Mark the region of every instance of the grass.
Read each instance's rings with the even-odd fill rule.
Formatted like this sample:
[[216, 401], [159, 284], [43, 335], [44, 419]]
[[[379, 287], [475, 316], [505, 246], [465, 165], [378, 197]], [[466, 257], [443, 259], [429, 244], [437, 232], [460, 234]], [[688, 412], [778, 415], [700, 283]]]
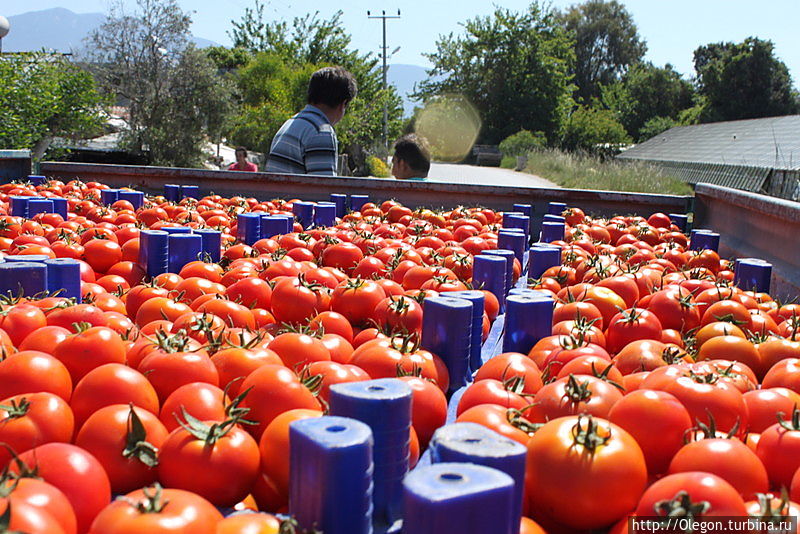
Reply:
[[557, 150], [543, 150], [530, 153], [525, 171], [549, 180], [563, 187], [570, 188], [684, 195], [693, 193], [691, 187], [687, 184], [653, 166], [638, 162], [622, 162], [615, 160], [602, 160], [597, 156], [569, 153]]

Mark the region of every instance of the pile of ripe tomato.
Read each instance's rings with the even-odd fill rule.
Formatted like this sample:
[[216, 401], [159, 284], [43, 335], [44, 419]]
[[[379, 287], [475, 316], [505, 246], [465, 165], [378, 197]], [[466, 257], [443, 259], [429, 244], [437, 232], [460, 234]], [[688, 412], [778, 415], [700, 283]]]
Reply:
[[[7, 213], [10, 195], [66, 196], [70, 217], [42, 213], [29, 220], [0, 214], [0, 250], [5, 255], [43, 255], [81, 260], [82, 298], [80, 304], [55, 295], [7, 296], [0, 305], [0, 463], [0, 513], [8, 528], [36, 534], [168, 532], [183, 521], [184, 531], [199, 534], [277, 533], [281, 525], [272, 513], [286, 511], [289, 485], [289, 423], [323, 415], [332, 384], [397, 376], [413, 388], [411, 466], [447, 418], [449, 373], [439, 357], [419, 347], [425, 297], [470, 288], [473, 256], [496, 246], [502, 214], [489, 209], [413, 210], [393, 201], [366, 205], [331, 228], [302, 229], [247, 245], [235, 240], [237, 215], [244, 212], [291, 213], [292, 201], [212, 196], [173, 203], [151, 196], [138, 211], [125, 200], [101, 206], [102, 184], [76, 182], [0, 186], [0, 213]], [[504, 353], [486, 362], [457, 404], [458, 421], [478, 422], [529, 447], [523, 532], [565, 532], [608, 528], [625, 532], [629, 515], [799, 515], [800, 474], [800, 343], [795, 341], [800, 305], [780, 304], [764, 293], [744, 292], [732, 286], [731, 265], [712, 251], [688, 252], [686, 237], [663, 215], [593, 219], [574, 207], [565, 213], [568, 227], [562, 246], [562, 262], [529, 285], [556, 298], [553, 332], [524, 354]], [[138, 264], [139, 229], [167, 226], [220, 229], [224, 250], [219, 264], [199, 260], [148, 281]], [[485, 291], [484, 338], [498, 314], [498, 299]], [[220, 509], [261, 511], [223, 517]]]

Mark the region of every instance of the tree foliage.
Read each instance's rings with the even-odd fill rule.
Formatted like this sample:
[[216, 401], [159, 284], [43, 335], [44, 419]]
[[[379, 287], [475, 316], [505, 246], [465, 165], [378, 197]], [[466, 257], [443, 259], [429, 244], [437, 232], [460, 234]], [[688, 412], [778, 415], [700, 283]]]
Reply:
[[480, 141], [494, 144], [522, 129], [544, 132], [552, 140], [556, 140], [560, 126], [572, 106], [570, 74], [574, 61], [572, 43], [566, 31], [558, 24], [550, 10], [534, 2], [522, 14], [499, 8], [490, 16], [473, 18], [464, 24], [465, 32], [459, 36], [449, 35], [438, 38], [435, 52], [426, 55], [434, 66], [428, 73], [431, 78], [422, 82], [416, 96], [425, 99], [444, 94], [462, 94], [479, 110], [483, 123]]
[[[627, 71], [620, 81], [602, 88], [601, 100], [603, 104], [616, 112], [620, 121], [634, 139], [643, 139], [642, 129], [649, 120], [656, 118], [678, 120], [680, 113], [693, 105], [694, 90], [690, 82], [686, 81], [668, 63], [663, 69], [648, 62], [636, 64]], [[652, 127], [648, 132], [648, 137], [652, 131]]]
[[105, 22], [89, 36], [89, 54], [97, 69], [97, 74], [103, 86], [129, 106], [128, 130], [124, 132], [121, 145], [134, 153], [147, 154], [151, 164], [181, 166], [199, 166], [204, 159], [202, 147], [207, 138], [218, 138], [231, 108], [231, 88], [226, 79], [218, 75], [217, 67], [207, 54], [197, 50], [189, 43], [190, 16], [179, 8], [176, 0], [136, 0], [136, 11], [128, 14], [122, 1], [118, 0], [111, 7]]
[[[342, 12], [338, 11], [329, 19], [322, 19], [318, 12], [294, 18], [292, 22], [282, 21], [267, 21], [264, 14], [264, 4], [257, 0], [254, 7], [246, 9], [243, 18], [238, 21], [232, 21], [234, 28], [230, 34], [235, 46], [257, 54], [253, 64], [243, 68], [239, 83], [245, 106], [241, 119], [236, 122], [232, 135], [236, 141], [268, 153], [272, 138], [282, 122], [305, 106], [305, 90], [311, 73], [324, 66], [339, 65], [350, 71], [357, 80], [359, 95], [349, 106], [344, 118], [336, 127], [341, 148], [355, 156], [364, 147], [377, 149], [376, 142], [382, 135], [383, 105], [388, 108], [390, 138], [399, 134], [402, 124], [401, 100], [392, 86], [382, 90], [382, 74], [376, 57], [369, 53], [363, 54], [351, 47], [351, 37], [346, 31], [341, 20]], [[260, 92], [254, 84], [260, 84], [271, 89]], [[360, 171], [366, 172], [366, 162], [362, 158]], [[285, 91], [279, 91], [279, 85], [284, 85]]]
[[102, 110], [106, 100], [98, 92], [91, 74], [59, 55], [38, 52], [4, 55], [0, 61], [0, 149], [32, 149], [35, 158], [41, 158], [55, 136], [77, 138], [98, 132], [103, 122]]
[[622, 125], [617, 121], [614, 113], [610, 110], [583, 106], [579, 106], [570, 116], [565, 124], [561, 141], [561, 147], [570, 151], [587, 151], [592, 152], [599, 151], [603, 145], [616, 145], [630, 143], [630, 138]]
[[546, 144], [546, 140], [542, 132], [537, 132], [533, 133], [526, 130], [522, 130], [504, 139], [498, 146], [504, 156], [509, 156], [513, 157], [526, 155], [533, 150], [545, 148]]
[[577, 86], [577, 95], [587, 103], [593, 98], [600, 95], [601, 87], [615, 82], [626, 73], [629, 67], [641, 61], [647, 49], [645, 41], [641, 39], [631, 15], [624, 6], [615, 0], [589, 0], [584, 3], [573, 6], [559, 16], [565, 27], [574, 34], [576, 59], [575, 68], [575, 82]]
[[784, 115], [798, 112], [798, 98], [786, 65], [774, 56], [774, 46], [772, 42], [750, 37], [741, 43], [713, 43], [697, 48], [693, 54], [699, 92], [707, 98], [707, 107], [704, 112], [704, 121], [735, 120]]

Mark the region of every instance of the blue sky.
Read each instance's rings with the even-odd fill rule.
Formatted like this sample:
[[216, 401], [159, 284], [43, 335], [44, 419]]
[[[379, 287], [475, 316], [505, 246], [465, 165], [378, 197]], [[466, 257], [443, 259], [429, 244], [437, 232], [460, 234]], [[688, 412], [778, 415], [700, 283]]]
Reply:
[[[647, 58], [660, 66], [669, 61], [683, 74], [692, 74], [692, 52], [698, 45], [720, 41], [740, 41], [751, 35], [775, 42], [777, 55], [788, 65], [796, 85], [800, 87], [800, 0], [623, 0], [648, 44]], [[267, 12], [270, 17], [291, 19], [293, 15], [319, 10], [323, 16], [330, 16], [338, 7], [344, 11], [343, 19], [356, 47], [362, 50], [378, 50], [381, 38], [380, 22], [366, 19], [366, 10], [394, 12], [401, 7], [402, 19], [388, 22], [389, 46], [402, 48], [390, 62], [428, 66], [422, 53], [434, 50], [437, 35], [461, 31], [459, 23], [469, 18], [490, 13], [495, 5], [484, 0], [426, 1], [387, 2], [382, 0], [351, 0], [343, 2], [321, 2], [317, 0], [268, 0]], [[231, 44], [226, 31], [231, 28], [230, 20], [239, 18], [253, 0], [178, 0], [184, 9], [194, 11], [193, 34], [224, 44]], [[64, 7], [78, 13], [106, 11], [107, 0], [3, 0], [0, 4], [0, 14], [8, 16], [41, 9]], [[530, 2], [523, 0], [505, 0], [501, 6], [515, 10], [524, 9]], [[565, 7], [576, 2], [568, 0], [553, 0], [554, 7]]]

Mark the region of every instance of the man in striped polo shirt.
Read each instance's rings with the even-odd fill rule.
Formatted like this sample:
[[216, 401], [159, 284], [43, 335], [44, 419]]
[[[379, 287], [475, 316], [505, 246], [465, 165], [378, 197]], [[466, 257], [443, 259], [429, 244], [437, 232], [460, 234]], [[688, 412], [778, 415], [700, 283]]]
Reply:
[[308, 88], [307, 107], [285, 122], [273, 139], [266, 171], [277, 173], [323, 175], [332, 176], [337, 174], [338, 142], [333, 126], [341, 120], [349, 103], [357, 95], [357, 85], [351, 73], [341, 67], [325, 67], [315, 72], [311, 77]]

